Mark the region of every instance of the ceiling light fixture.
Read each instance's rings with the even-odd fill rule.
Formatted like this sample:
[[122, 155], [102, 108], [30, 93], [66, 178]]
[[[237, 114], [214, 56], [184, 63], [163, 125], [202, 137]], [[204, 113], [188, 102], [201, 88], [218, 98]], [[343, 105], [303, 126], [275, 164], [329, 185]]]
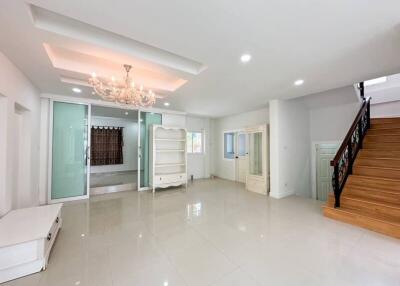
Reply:
[[130, 114], [127, 112], [125, 112], [126, 117], [128, 115]]
[[243, 54], [240, 58], [240, 59], [242, 63], [246, 63], [250, 61], [252, 57], [250, 54]]
[[300, 79], [298, 81], [297, 79], [294, 83], [294, 85], [299, 86], [303, 85], [304, 84], [304, 80]]
[[170, 103], [169, 102], [164, 102], [164, 106], [168, 106], [166, 107], [170, 106]]
[[115, 79], [115, 77], [111, 77], [111, 81], [107, 82], [101, 81], [94, 72], [89, 80], [89, 84], [92, 86], [95, 93], [105, 100], [108, 101], [130, 105], [148, 107], [154, 105], [156, 101], [156, 95], [151, 89], [145, 90], [143, 85], [137, 86], [133, 80], [129, 75], [129, 73], [132, 67], [131, 65], [124, 65], [126, 75], [124, 80], [120, 82]]
[[80, 93], [83, 91], [79, 88], [75, 87], [71, 89], [73, 90], [72, 91], [76, 93]]

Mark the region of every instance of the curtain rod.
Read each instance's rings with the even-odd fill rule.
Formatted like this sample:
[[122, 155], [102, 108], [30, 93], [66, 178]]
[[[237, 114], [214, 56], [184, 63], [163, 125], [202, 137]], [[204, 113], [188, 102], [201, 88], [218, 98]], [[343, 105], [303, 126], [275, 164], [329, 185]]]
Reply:
[[91, 128], [97, 128], [112, 129], [123, 129], [124, 127], [107, 126], [100, 126], [92, 125]]

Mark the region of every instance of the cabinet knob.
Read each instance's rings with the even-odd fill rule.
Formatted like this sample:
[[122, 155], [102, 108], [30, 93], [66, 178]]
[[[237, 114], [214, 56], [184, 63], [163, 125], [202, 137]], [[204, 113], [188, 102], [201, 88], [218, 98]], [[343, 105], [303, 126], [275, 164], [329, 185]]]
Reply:
[[56, 223], [59, 223], [59, 217], [56, 218]]
[[47, 240], [50, 241], [51, 240], [52, 234], [50, 232], [47, 237]]

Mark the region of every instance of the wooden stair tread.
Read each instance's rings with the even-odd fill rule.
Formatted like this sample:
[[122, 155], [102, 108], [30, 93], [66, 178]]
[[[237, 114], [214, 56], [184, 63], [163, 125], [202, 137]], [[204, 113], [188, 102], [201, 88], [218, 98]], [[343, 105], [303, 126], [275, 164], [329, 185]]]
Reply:
[[371, 215], [371, 214], [361, 210], [345, 207], [335, 208], [332, 206], [328, 206], [326, 205], [322, 207], [324, 208], [328, 208], [332, 209], [336, 211], [345, 212], [354, 214], [378, 221], [387, 223], [391, 224], [400, 228], [400, 219], [392, 219], [384, 217], [377, 215]]
[[399, 194], [400, 196], [400, 190], [387, 189], [368, 187], [369, 186], [364, 186], [353, 184], [348, 184], [344, 187], [346, 188], [358, 190], [367, 192], [371, 191], [377, 192], [381, 192], [384, 194]]
[[371, 123], [391, 123], [396, 122], [394, 123], [399, 122], [400, 124], [400, 117], [384, 117], [382, 118], [371, 118]]
[[381, 199], [364, 197], [364, 196], [355, 195], [350, 192], [343, 192], [342, 194], [342, 198], [343, 197], [361, 202], [363, 202], [369, 204], [373, 204], [381, 206], [390, 208], [399, 209], [400, 211], [400, 204], [398, 204], [387, 202]]
[[400, 238], [400, 223], [398, 220], [394, 220], [382, 219], [378, 217], [374, 217], [367, 213], [358, 210], [348, 209], [344, 207], [340, 208], [335, 208], [328, 206], [323, 206], [323, 212], [325, 216], [335, 220], [337, 220], [377, 232], [396, 238]]

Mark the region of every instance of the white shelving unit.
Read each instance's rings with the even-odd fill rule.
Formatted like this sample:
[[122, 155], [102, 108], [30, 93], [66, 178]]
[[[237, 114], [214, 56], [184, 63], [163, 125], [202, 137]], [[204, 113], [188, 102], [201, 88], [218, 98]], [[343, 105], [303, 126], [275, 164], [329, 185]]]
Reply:
[[187, 185], [187, 163], [186, 140], [186, 129], [177, 127], [173, 127], [158, 125], [153, 125], [150, 130], [150, 184], [154, 193], [157, 188], [166, 188], [172, 186]]

